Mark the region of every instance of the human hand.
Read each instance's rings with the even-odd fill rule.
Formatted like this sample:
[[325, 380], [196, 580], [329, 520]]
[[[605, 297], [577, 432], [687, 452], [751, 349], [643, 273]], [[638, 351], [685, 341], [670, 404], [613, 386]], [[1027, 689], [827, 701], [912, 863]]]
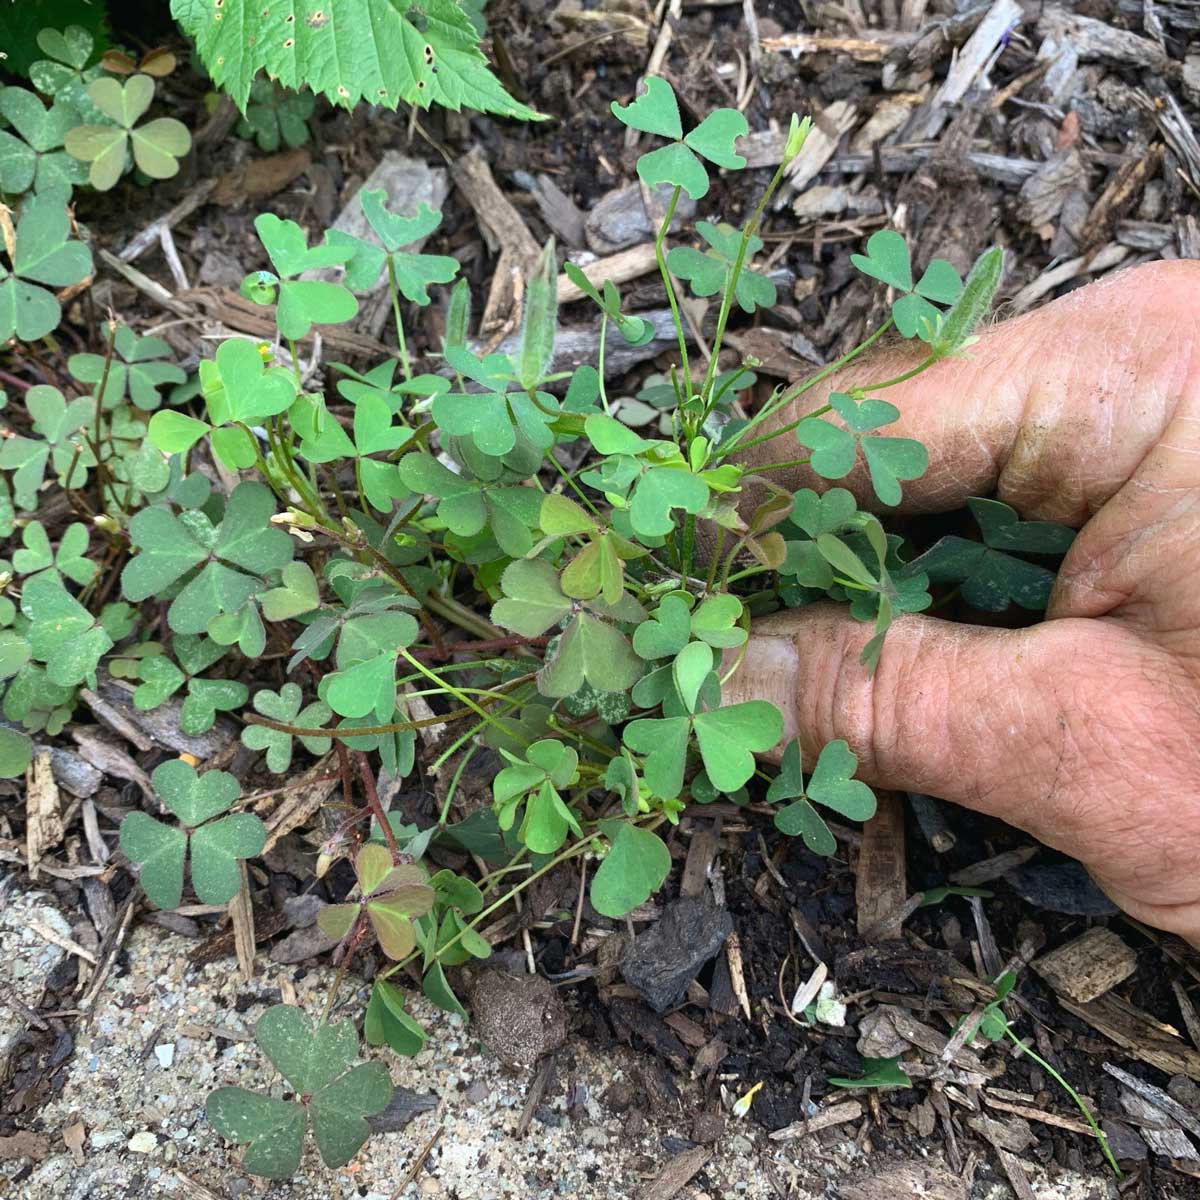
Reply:
[[[963, 359], [948, 360], [884, 394], [903, 414], [887, 432], [919, 439], [929, 447], [930, 467], [923, 479], [905, 484], [903, 512], [955, 510], [970, 496], [995, 494], [1028, 519], [1049, 519], [1083, 527], [1061, 568], [1043, 625], [1017, 630], [974, 627], [919, 614], [899, 617], [891, 626], [873, 679], [858, 658], [873, 629], [828, 603], [776, 615], [755, 624], [743, 662], [725, 688], [726, 701], [768, 698], [785, 714], [785, 740], [798, 734], [809, 763], [827, 741], [843, 737], [860, 759], [859, 776], [872, 784], [930, 793], [1002, 819], [1083, 862], [1113, 901], [1135, 918], [1200, 944], [1200, 264], [1178, 262], [1147, 265], [1081, 289], [1038, 311], [987, 329]], [[828, 391], [899, 373], [916, 361], [904, 348], [828, 380]], [[787, 434], [750, 450], [751, 466], [797, 457], [796, 441]], [[801, 467], [771, 476], [789, 489], [829, 486]], [[768, 432], [823, 402], [815, 393], [765, 423]], [[860, 465], [844, 484], [865, 502], [872, 492]]]

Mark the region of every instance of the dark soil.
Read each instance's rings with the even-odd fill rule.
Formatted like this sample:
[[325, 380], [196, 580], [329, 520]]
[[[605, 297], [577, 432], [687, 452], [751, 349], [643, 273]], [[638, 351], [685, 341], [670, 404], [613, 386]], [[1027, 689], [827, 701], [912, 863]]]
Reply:
[[[1005, 296], [1024, 308], [1095, 278], [1092, 263], [1200, 255], [1200, 164], [1164, 127], [1164, 113], [1175, 100], [1185, 123], [1199, 117], [1196, 71], [1184, 63], [1200, 23], [1194, 4], [1155, 3], [1165, 69], [1089, 49], [1095, 28], [1065, 38], [1081, 58], [1071, 82], [1052, 95], [1035, 71], [1051, 33], [1040, 5], [1028, 5], [987, 72], [931, 137], [905, 140], [902, 125], [856, 158], [847, 144], [881, 106], [904, 97], [929, 99], [988, 6], [904, 3], [904, 11], [925, 10], [920, 26], [900, 27], [897, 0], [854, 0], [843, 7], [860, 25], [834, 19], [835, 8], [780, 0], [755, 6], [762, 36], [803, 33], [894, 41], [884, 61], [841, 52], [767, 53], [753, 66], [742, 5], [689, 6], [685, 0], [663, 66], [692, 119], [740, 97], [752, 131], [785, 126], [792, 110], [825, 120], [839, 100], [857, 111], [832, 160], [814, 183], [849, 190], [841, 210], [799, 217], [789, 206], [769, 214], [762, 231], [775, 267], [787, 271], [791, 290], [763, 325], [800, 367], [830, 360], [857, 342], [877, 315], [878, 290], [852, 278], [847, 257], [868, 234], [891, 219], [915, 241], [917, 261], [940, 253], [962, 270], [988, 245], [1000, 241], [1010, 251]], [[961, 896], [913, 912], [893, 940], [867, 945], [856, 931], [856, 830], [844, 831], [837, 857], [822, 861], [775, 831], [765, 811], [719, 806], [694, 810], [670, 841], [679, 866], [659, 902], [675, 899], [688, 846], [705, 830], [717, 834], [724, 899], [737, 936], [751, 1020], [741, 1012], [727, 954], [718, 955], [676, 1012], [658, 1016], [572, 931], [578, 874], [549, 877], [506, 933], [529, 927], [539, 968], [573, 992], [579, 1024], [590, 1037], [628, 1041], [647, 1052], [649, 1094], [634, 1101], [649, 1113], [697, 1081], [699, 1119], [761, 1081], [749, 1118], [769, 1131], [804, 1120], [832, 1089], [827, 1078], [860, 1074], [857, 1023], [878, 1003], [898, 1004], [946, 1037], [976, 999], [954, 979], [989, 975], [972, 906]], [[506, 83], [552, 120], [525, 126], [457, 113], [344, 113], [319, 105], [306, 169], [257, 204], [203, 205], [173, 230], [181, 261], [193, 285], [214, 250], [248, 270], [261, 265], [251, 222], [263, 207], [318, 230], [334, 218], [389, 148], [441, 167], [477, 144], [539, 244], [553, 233], [529, 188], [544, 173], [585, 213], [604, 195], [632, 180], [634, 159], [608, 106], [632, 97], [659, 29], [637, 0], [610, 9], [631, 15], [639, 36], [622, 35], [617, 17], [584, 23], [540, 0], [499, 0], [487, 15]], [[1183, 1029], [1172, 977], [1196, 990], [1197, 958], [1120, 918], [1070, 915], [1095, 897], [1049, 893], [1034, 873], [987, 883], [986, 924], [1004, 962], [1021, 946], [1055, 947], [1105, 920], [1138, 952], [1138, 970], [1117, 991], [1149, 1016]], [[1063, 1008], [1037, 974], [1026, 970], [1010, 1016], [1106, 1119], [1122, 1115], [1117, 1086], [1100, 1066], [1110, 1060], [1164, 1088], [1167, 1075], [1138, 1062]], [[255, 146], [228, 133], [198, 149], [175, 182], [78, 197], [77, 212], [97, 244], [114, 250], [199, 185], [264, 157]], [[26, 1017], [28, 1042], [0, 1091], [0, 1136], [24, 1127], [58, 1085], [72, 1048], [71, 1019]], [[906, 843], [909, 892], [945, 884], [954, 872], [1027, 843], [1020, 834], [971, 813], [943, 809], [955, 846], [938, 854], [909, 810]], [[858, 1134], [882, 1153], [918, 1156], [930, 1135], [929, 1083], [865, 1098], [871, 1109]], [[479, 298], [485, 294], [495, 263], [469, 203], [452, 187], [432, 250], [459, 256]], [[817, 947], [850, 1010], [845, 1028], [800, 1025], [787, 1017], [786, 1003], [812, 970]], [[140, 327], [165, 318], [130, 284], [109, 276], [69, 316], [81, 342], [107, 305]], [[304, 888], [297, 841], [271, 859], [257, 914], [259, 934], [285, 933], [281, 906]], [[1127, 1196], [1200, 1196], [1200, 1182], [1152, 1154], [1132, 1164]], [[999, 1085], [1069, 1117], [1076, 1111], [1038, 1067], [1025, 1057], [1007, 1056]], [[1028, 1157], [1072, 1167], [1103, 1168], [1095, 1141], [1040, 1125]], [[1141, 0], [1070, 5], [1073, 14], [1161, 45]], [[739, 222], [771, 173], [765, 168], [715, 185], [700, 212]], [[132, 885], [116, 871], [101, 901], [76, 882], [52, 882], [64, 910], [84, 915], [98, 902], [120, 910]], [[965, 1109], [950, 1107], [932, 1137], [956, 1136], [950, 1158], [995, 1161], [990, 1146], [965, 1125]], [[204, 82], [184, 68], [165, 85], [174, 109], [195, 128], [205, 123]], [[173, 921], [205, 955], [230, 954], [232, 939], [205, 918]], [[106, 831], [139, 799], [133, 786], [112, 778], [95, 802]], [[1036, 199], [1027, 181], [1070, 157], [1069, 181], [1050, 199]], [[422, 785], [397, 800], [409, 820], [436, 820], [438, 798]], [[13, 786], [0, 807], [10, 845], [23, 845], [23, 807]], [[1162, 157], [1129, 194], [1110, 190], [1114, 177], [1153, 152]], [[409, 312], [415, 348], [437, 344], [439, 315]], [[48, 983], [46, 1012], [70, 1007], [74, 968]], [[1077, 273], [1037, 294], [1021, 293], [1052, 267], [1079, 258]], [[156, 248], [137, 260], [137, 268], [171, 288], [167, 263]], [[662, 287], [649, 275], [629, 287], [645, 309], [662, 304]], [[954, 516], [915, 523], [909, 532], [920, 544], [962, 520]], [[352, 881], [342, 865], [323, 880], [317, 893], [340, 899]], [[651, 360], [609, 389], [628, 396], [660, 365]], [[255, 667], [261, 684], [283, 682], [281, 659]], [[195, 332], [175, 330], [185, 355]], [[906, 153], [912, 160], [904, 171], [889, 165]], [[1058, 861], [1043, 850], [1031, 866]], [[585, 305], [567, 316], [589, 322]]]

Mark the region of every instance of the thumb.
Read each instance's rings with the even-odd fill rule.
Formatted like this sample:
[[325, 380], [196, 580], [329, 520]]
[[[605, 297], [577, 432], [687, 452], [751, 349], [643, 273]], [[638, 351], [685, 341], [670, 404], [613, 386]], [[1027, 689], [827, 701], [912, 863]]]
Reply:
[[[873, 678], [859, 660], [874, 628], [829, 603], [771, 616], [755, 624], [744, 657], [723, 688], [723, 702], [765, 698], [784, 713], [784, 742], [798, 735], [805, 763], [811, 765], [826, 742], [843, 738], [859, 759], [858, 777], [871, 784], [934, 794], [1030, 828], [1019, 811], [1040, 795], [1036, 779], [1052, 781], [1062, 760], [1063, 711], [1083, 716], [1053, 684], [1066, 654], [1079, 654], [1063, 644], [1082, 639], [1081, 621], [1063, 620], [1031, 629], [1009, 630], [965, 626], [925, 616], [904, 615], [890, 626]], [[1036, 833], [1053, 844], [1063, 832], [1038, 819]]]

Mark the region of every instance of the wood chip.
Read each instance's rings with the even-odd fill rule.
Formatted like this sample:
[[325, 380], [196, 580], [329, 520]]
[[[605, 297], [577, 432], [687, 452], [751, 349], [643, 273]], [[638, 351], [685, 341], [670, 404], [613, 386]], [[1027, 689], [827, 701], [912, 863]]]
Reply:
[[49, 752], [40, 752], [35, 755], [26, 773], [26, 860], [31, 879], [38, 879], [39, 865], [44, 855], [53, 850], [62, 842], [64, 831], [60, 803], [60, 794], [54, 778]]
[[482, 149], [476, 145], [469, 153], [460, 157], [452, 168], [453, 180], [474, 211], [493, 251], [498, 252], [491, 285], [480, 324], [480, 332], [485, 335], [512, 328], [520, 322], [525, 284], [536, 263], [540, 250], [523, 219], [496, 183]]
[[1022, 1163], [1012, 1152], [999, 1146], [994, 1146], [995, 1151], [1007, 1178], [1018, 1200], [1037, 1200], [1037, 1196], [1029, 1182]]
[[788, 171], [786, 183], [780, 188], [773, 205], [777, 210], [789, 204], [794, 193], [802, 189], [820, 173], [833, 156], [842, 138], [857, 123], [858, 109], [856, 105], [846, 100], [837, 100], [815, 115], [812, 128], [803, 148]]
[[291, 782], [273, 811], [265, 819], [267, 835], [263, 853], [267, 853], [287, 834], [300, 826], [313, 816], [332, 794], [338, 784], [335, 752], [331, 751]]
[[1200, 1119], [1163, 1090], [1134, 1076], [1113, 1064], [1106, 1062], [1102, 1064], [1104, 1071], [1155, 1108], [1159, 1110], [1181, 1127], [1200, 1140]]
[[1091, 1136], [1092, 1130], [1085, 1120], [1061, 1115], [1032, 1105], [1020, 1104], [997, 1098], [984, 1089], [981, 1094], [984, 1103], [997, 1110], [1015, 1115], [1085, 1136]]
[[1169, 1159], [1197, 1161], [1200, 1156], [1187, 1136], [1172, 1119], [1167, 1116], [1156, 1106], [1142, 1096], [1124, 1087], [1119, 1096], [1122, 1107], [1129, 1116], [1135, 1119], [1139, 1136], [1143, 1139], [1152, 1151]]
[[[653, 243], [645, 243], [590, 262], [580, 268], [585, 276], [596, 288], [602, 288], [606, 279], [618, 285], [646, 274], [658, 267]], [[560, 304], [569, 303], [583, 298], [584, 294], [564, 273], [557, 280], [557, 296]]]
[[48, 1157], [50, 1152], [50, 1139], [46, 1134], [27, 1131], [19, 1131], [9, 1136], [0, 1136], [0, 1162], [10, 1162], [24, 1159], [28, 1159], [35, 1163], [40, 1163]]
[[886, 1166], [876, 1167], [871, 1175], [840, 1186], [837, 1191], [841, 1200], [956, 1200], [967, 1200], [969, 1184], [967, 1180], [941, 1167], [922, 1161], [905, 1163], [888, 1162]]
[[86, 1129], [83, 1121], [77, 1121], [64, 1127], [61, 1135], [65, 1146], [71, 1154], [76, 1165], [82, 1165], [85, 1161], [84, 1147], [86, 1138]]
[[1009, 871], [1026, 863], [1040, 851], [1042, 847], [1032, 844], [981, 861], [949, 875], [950, 882], [962, 886], [980, 886], [1001, 877]]
[[255, 925], [249, 886], [249, 874], [245, 860], [239, 860], [239, 866], [241, 879], [239, 891], [229, 903], [229, 914], [233, 930], [235, 951], [242, 980], [247, 983], [254, 977], [255, 945]]
[[258, 157], [222, 176], [212, 198], [215, 204], [230, 207], [260, 201], [279, 192], [307, 170], [313, 161], [308, 148], [300, 147], [265, 157]]
[[181, 1171], [176, 1170], [173, 1174], [177, 1186], [176, 1190], [183, 1200], [224, 1200], [219, 1194], [186, 1175]]
[[863, 1114], [862, 1104], [856, 1100], [849, 1100], [834, 1104], [820, 1111], [809, 1119], [795, 1122], [769, 1134], [771, 1141], [784, 1141], [793, 1140], [830, 1127], [859, 1119]]
[[1077, 1003], [1060, 994], [1059, 1001], [1062, 1007], [1120, 1046], [1132, 1056], [1169, 1074], [1181, 1074], [1200, 1082], [1200, 1053], [1188, 1046], [1175, 1029], [1158, 1021], [1114, 993], [1110, 993], [1088, 1003]]
[[1069, 942], [1034, 960], [1031, 965], [1060, 996], [1064, 995], [1080, 1004], [1095, 1000], [1132, 975], [1137, 969], [1137, 955], [1114, 931], [1097, 925]]
[[1014, 314], [1026, 311], [1052, 291], [1080, 276], [1109, 270], [1123, 262], [1130, 254], [1129, 248], [1112, 243], [1090, 256], [1079, 256], [1044, 271], [1034, 280], [1023, 288], [1008, 302], [1007, 309]]
[[860, 36], [839, 36], [796, 32], [763, 38], [761, 44], [763, 50], [772, 53], [790, 52], [795, 57], [820, 53], [844, 54], [860, 62], [881, 62], [899, 46], [906, 47], [918, 40], [913, 33], [880, 30], [876, 31], [865, 31]]
[[82, 959], [91, 965], [95, 965], [97, 960], [95, 955], [90, 951], [71, 938], [59, 933], [51, 927], [37, 919], [31, 917], [26, 920], [27, 927], [48, 942]]
[[880, 926], [881, 919], [900, 912], [908, 897], [906, 880], [904, 808], [900, 795], [893, 792], [882, 791], [877, 793], [878, 805], [875, 816], [864, 824], [863, 840], [856, 868], [857, 929], [863, 936], [870, 929], [878, 941], [897, 934], [898, 923], [889, 928], [886, 921]]
[[670, 1160], [659, 1174], [642, 1193], [642, 1200], [669, 1200], [674, 1196], [700, 1172], [711, 1157], [712, 1151], [702, 1146], [698, 1146], [681, 1153]]

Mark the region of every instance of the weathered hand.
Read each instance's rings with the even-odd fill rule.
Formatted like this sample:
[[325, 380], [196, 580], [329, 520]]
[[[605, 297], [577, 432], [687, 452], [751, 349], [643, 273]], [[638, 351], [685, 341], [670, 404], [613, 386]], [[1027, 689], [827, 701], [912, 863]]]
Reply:
[[[873, 631], [830, 604], [778, 615], [756, 625], [743, 664], [728, 685], [727, 699], [768, 698], [785, 713], [786, 738], [798, 733], [808, 762], [829, 739], [845, 738], [860, 759], [860, 776], [875, 784], [927, 792], [999, 817], [1082, 861], [1116, 904], [1138, 919], [1200, 943], [1200, 265], [1180, 261], [1145, 266], [1072, 293], [1037, 312], [994, 326], [968, 352], [884, 393], [903, 413], [890, 431], [925, 441], [932, 461], [924, 479], [904, 485], [906, 511], [957, 509], [968, 496], [996, 494], [1026, 518], [1052, 519], [1082, 527], [1055, 584], [1045, 623], [1022, 631], [972, 627], [921, 615], [898, 618], [890, 630], [873, 680], [859, 663], [859, 652]], [[912, 363], [903, 350], [829, 381], [833, 389], [891, 376]], [[750, 451], [758, 465], [797, 456], [795, 439], [785, 434]], [[778, 480], [790, 488], [827, 486], [801, 468]], [[779, 425], [824, 402], [814, 394], [800, 398], [804, 408], [772, 419]], [[857, 471], [845, 484], [865, 499], [871, 491]]]

